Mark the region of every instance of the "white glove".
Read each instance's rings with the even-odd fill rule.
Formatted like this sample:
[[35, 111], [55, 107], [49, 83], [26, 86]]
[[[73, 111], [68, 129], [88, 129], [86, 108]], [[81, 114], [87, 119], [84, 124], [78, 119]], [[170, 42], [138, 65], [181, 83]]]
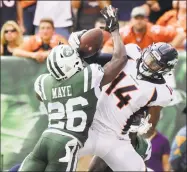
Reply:
[[73, 32], [72, 33], [69, 38], [68, 41], [68, 42], [73, 49], [78, 49], [80, 46], [80, 37], [88, 30], [81, 30], [83, 31]]
[[143, 135], [141, 134], [146, 134], [148, 130], [152, 127], [152, 124], [148, 122], [150, 118], [150, 113], [146, 118], [142, 118], [141, 121], [141, 122], [138, 129], [138, 134]]

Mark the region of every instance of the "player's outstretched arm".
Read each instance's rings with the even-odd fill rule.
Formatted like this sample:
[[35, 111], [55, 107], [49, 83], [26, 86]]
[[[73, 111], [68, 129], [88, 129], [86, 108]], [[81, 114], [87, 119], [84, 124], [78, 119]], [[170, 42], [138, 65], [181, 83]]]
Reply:
[[111, 82], [118, 74], [123, 68], [125, 65], [127, 61], [127, 57], [125, 47], [120, 36], [119, 29], [119, 25], [117, 17], [117, 13], [118, 9], [114, 8], [113, 9], [111, 5], [109, 6], [104, 8], [101, 12], [105, 19], [106, 23], [106, 30], [107, 30], [111, 33], [113, 41], [114, 47], [113, 52], [113, 56], [110, 62], [105, 65], [104, 68], [104, 74], [103, 78], [101, 82], [101, 86], [103, 86]]

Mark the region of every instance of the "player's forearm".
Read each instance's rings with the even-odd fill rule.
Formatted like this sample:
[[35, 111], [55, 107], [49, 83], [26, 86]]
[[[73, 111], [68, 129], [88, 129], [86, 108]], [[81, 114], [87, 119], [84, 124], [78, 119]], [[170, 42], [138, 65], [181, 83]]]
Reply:
[[111, 33], [112, 35], [113, 42], [114, 46], [113, 51], [113, 55], [112, 60], [119, 60], [123, 62], [127, 61], [127, 56], [124, 44], [123, 44], [120, 34], [118, 30], [116, 30]]
[[152, 136], [155, 130], [157, 124], [160, 118], [160, 112], [162, 108], [163, 107], [157, 106], [153, 106], [149, 108], [149, 112], [150, 116], [149, 123], [153, 124], [152, 125], [152, 126], [144, 136], [144, 137], [148, 138]]

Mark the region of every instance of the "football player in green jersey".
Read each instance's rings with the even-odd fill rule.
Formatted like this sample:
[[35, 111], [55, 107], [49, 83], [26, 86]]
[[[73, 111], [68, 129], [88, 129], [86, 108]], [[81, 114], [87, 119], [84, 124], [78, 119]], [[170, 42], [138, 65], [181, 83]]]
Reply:
[[49, 73], [41, 75], [38, 77], [34, 85], [37, 96], [44, 104], [48, 113], [49, 124], [47, 129], [43, 133], [41, 137], [31, 153], [26, 157], [20, 167], [19, 171], [75, 171], [77, 163], [77, 155], [79, 148], [83, 146], [88, 136], [88, 130], [92, 122], [96, 107], [97, 99], [101, 87], [111, 82], [121, 70], [127, 62], [127, 58], [125, 49], [119, 33], [119, 25], [117, 17], [117, 9], [108, 6], [103, 9], [102, 12], [106, 22], [106, 29], [111, 33], [114, 44], [114, 49], [113, 56], [110, 62], [102, 68], [101, 66], [97, 64], [85, 65], [83, 61], [75, 49], [74, 49], [69, 45], [60, 45], [52, 49], [47, 59], [47, 66]]

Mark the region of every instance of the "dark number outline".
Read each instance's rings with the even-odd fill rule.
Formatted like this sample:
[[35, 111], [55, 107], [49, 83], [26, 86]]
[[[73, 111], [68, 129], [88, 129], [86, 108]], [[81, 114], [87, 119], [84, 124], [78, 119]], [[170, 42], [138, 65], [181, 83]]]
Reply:
[[[128, 85], [130, 86], [126, 86], [119, 88], [117, 88], [114, 92], [115, 96], [118, 98], [119, 102], [117, 103], [117, 107], [120, 109], [124, 108], [123, 107], [128, 105], [130, 100], [131, 100], [132, 97], [128, 94], [124, 96], [123, 97], [123, 93], [125, 93], [137, 90], [139, 89], [134, 85]], [[126, 74], [122, 71], [112, 82], [108, 88], [107, 87], [106, 94], [109, 96], [119, 83], [120, 81], [126, 77]]]

